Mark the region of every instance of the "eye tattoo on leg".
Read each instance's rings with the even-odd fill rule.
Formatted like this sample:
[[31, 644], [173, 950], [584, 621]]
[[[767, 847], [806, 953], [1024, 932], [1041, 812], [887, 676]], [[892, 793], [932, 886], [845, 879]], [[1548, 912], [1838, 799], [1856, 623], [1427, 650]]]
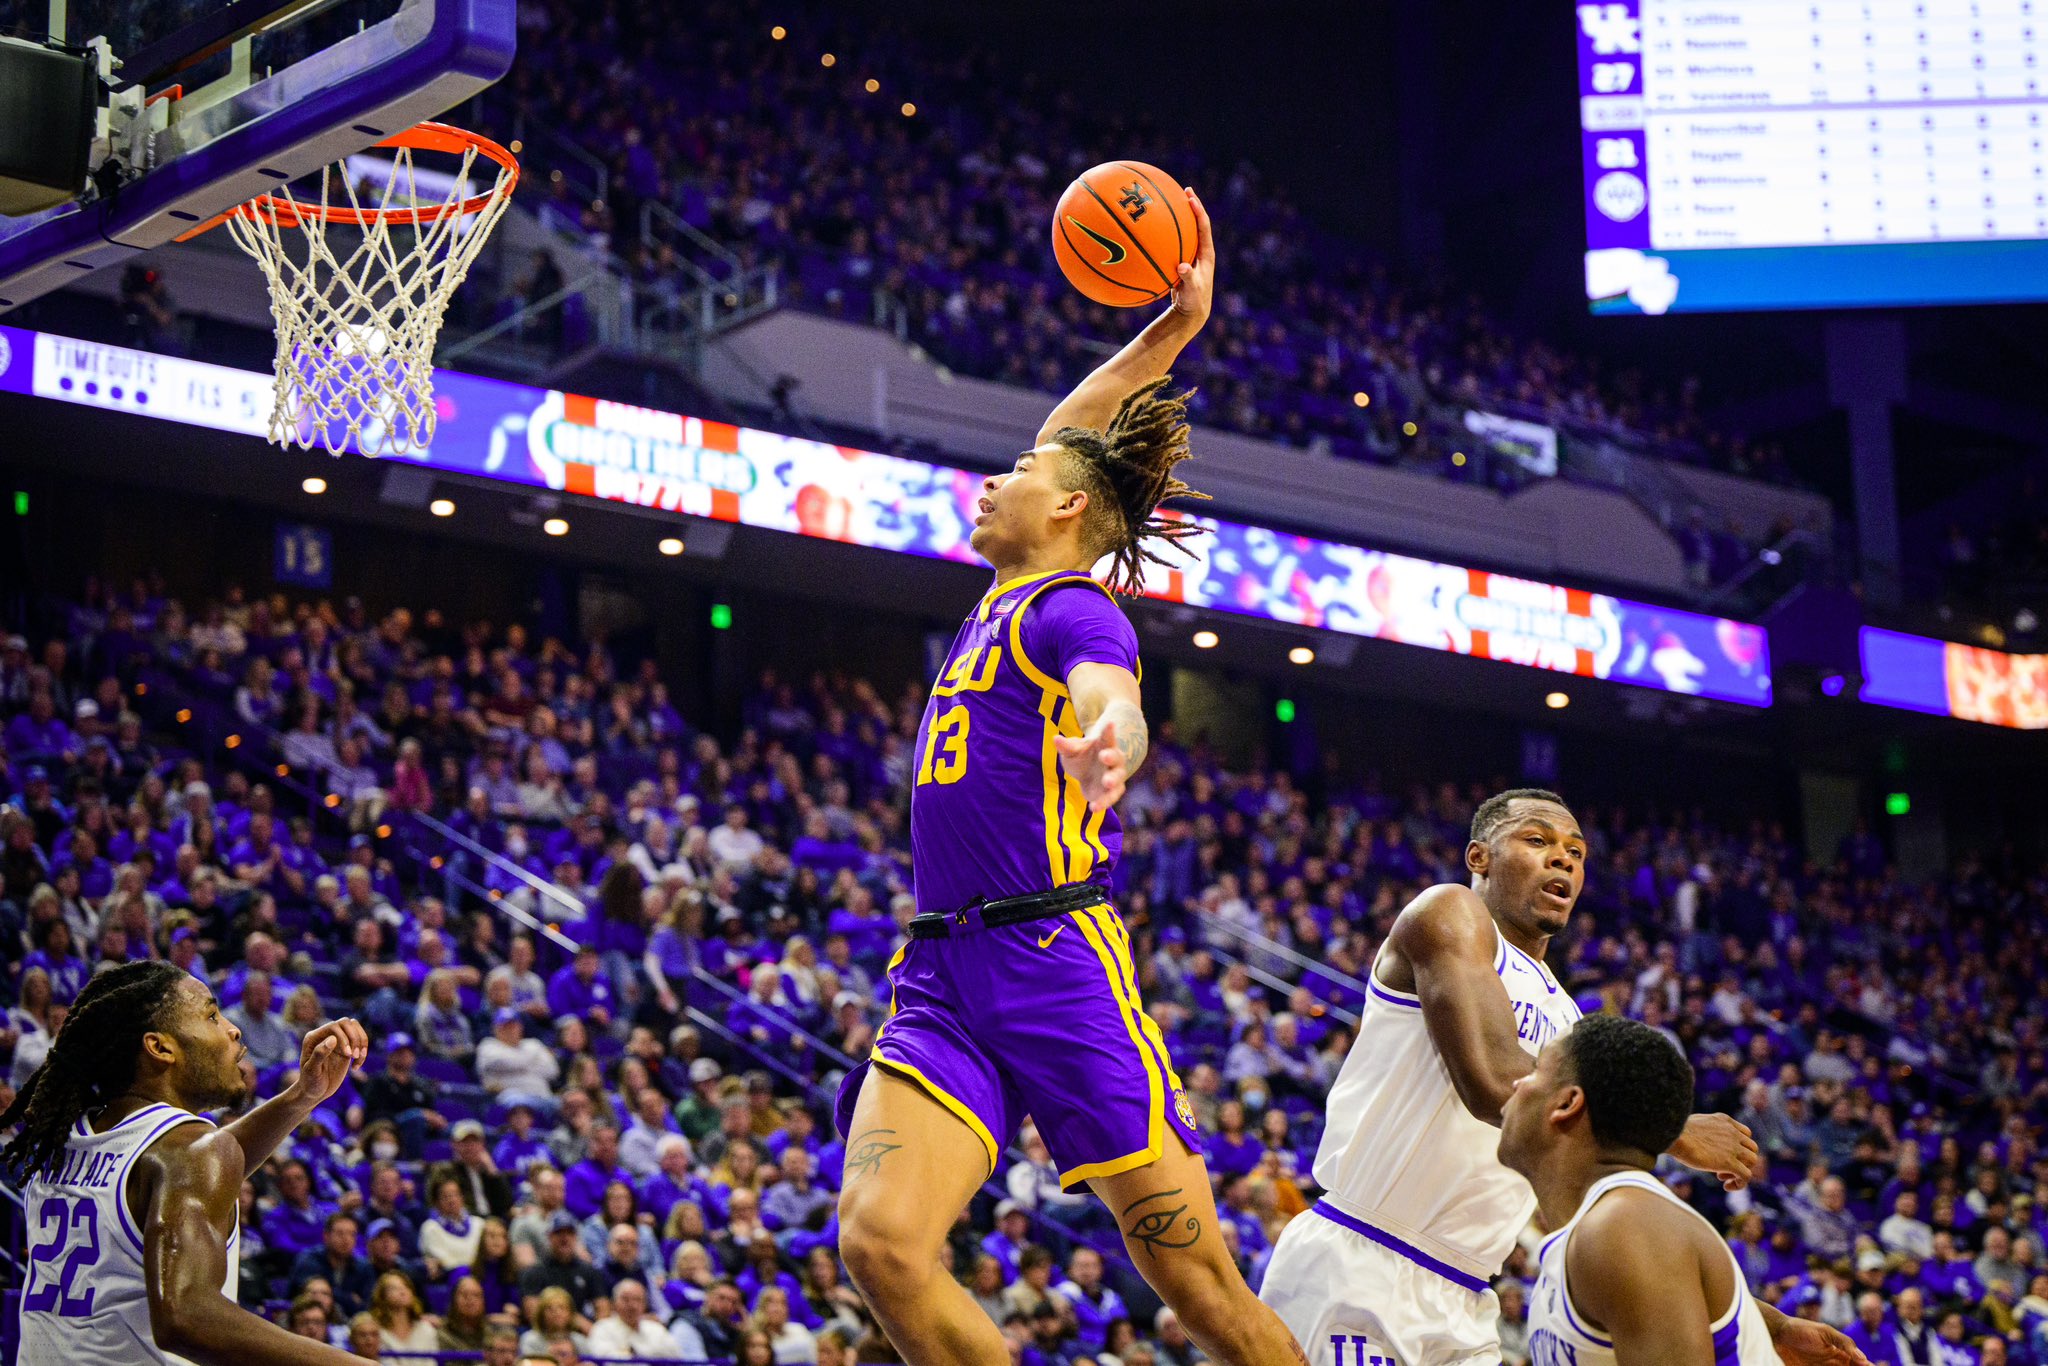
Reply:
[[870, 1129], [855, 1136], [846, 1154], [843, 1180], [851, 1180], [858, 1176], [871, 1174], [877, 1170], [883, 1158], [903, 1146], [880, 1136], [892, 1136], [897, 1132], [892, 1129]]
[[1123, 1216], [1131, 1221], [1124, 1231], [1127, 1239], [1143, 1245], [1156, 1258], [1162, 1250], [1178, 1250], [1193, 1246], [1200, 1238], [1202, 1230], [1198, 1217], [1185, 1216], [1190, 1202], [1183, 1198], [1183, 1188], [1175, 1188], [1143, 1197], [1126, 1208]]

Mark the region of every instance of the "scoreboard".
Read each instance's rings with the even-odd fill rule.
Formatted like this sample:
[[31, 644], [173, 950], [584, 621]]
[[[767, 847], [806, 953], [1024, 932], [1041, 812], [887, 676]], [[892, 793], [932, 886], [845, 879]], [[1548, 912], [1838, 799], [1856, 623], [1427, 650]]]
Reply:
[[1588, 245], [1586, 291], [1596, 313], [1996, 302], [2048, 298], [2048, 0], [1603, 0], [1576, 4]]

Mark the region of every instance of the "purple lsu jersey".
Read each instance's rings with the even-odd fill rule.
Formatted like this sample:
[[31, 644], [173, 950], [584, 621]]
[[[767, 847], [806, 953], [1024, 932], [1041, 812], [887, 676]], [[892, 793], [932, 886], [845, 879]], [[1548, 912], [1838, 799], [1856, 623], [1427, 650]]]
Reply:
[[1083, 571], [1057, 571], [996, 584], [962, 625], [933, 689], [917, 734], [911, 815], [914, 888], [919, 912], [956, 910], [972, 902], [1044, 892], [1069, 883], [1093, 882], [1106, 888], [1123, 840], [1115, 812], [1090, 812], [1079, 785], [1064, 774], [1053, 739], [1082, 734], [1065, 678], [1077, 663], [1100, 662], [1139, 672], [1135, 631], [1108, 591]]

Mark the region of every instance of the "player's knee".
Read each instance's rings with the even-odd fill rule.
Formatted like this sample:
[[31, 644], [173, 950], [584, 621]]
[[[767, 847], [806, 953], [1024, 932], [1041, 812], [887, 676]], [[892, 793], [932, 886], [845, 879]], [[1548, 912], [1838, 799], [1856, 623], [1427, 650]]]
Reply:
[[925, 1248], [923, 1231], [902, 1214], [900, 1200], [892, 1210], [889, 1202], [865, 1191], [850, 1189], [841, 1195], [839, 1252], [851, 1280], [864, 1295], [872, 1298], [892, 1298], [915, 1293], [936, 1268], [936, 1253]]

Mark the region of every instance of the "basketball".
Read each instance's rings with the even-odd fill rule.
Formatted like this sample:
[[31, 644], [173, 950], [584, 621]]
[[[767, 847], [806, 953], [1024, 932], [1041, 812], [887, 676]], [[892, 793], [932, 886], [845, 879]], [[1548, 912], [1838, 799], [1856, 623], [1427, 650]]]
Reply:
[[1114, 307], [1137, 307], [1157, 302], [1178, 284], [1178, 264], [1193, 264], [1198, 243], [1194, 218], [1183, 187], [1165, 172], [1145, 163], [1127, 160], [1102, 163], [1088, 170], [1067, 188], [1057, 206], [1051, 235], [1056, 259], [1067, 280], [1088, 299]]

